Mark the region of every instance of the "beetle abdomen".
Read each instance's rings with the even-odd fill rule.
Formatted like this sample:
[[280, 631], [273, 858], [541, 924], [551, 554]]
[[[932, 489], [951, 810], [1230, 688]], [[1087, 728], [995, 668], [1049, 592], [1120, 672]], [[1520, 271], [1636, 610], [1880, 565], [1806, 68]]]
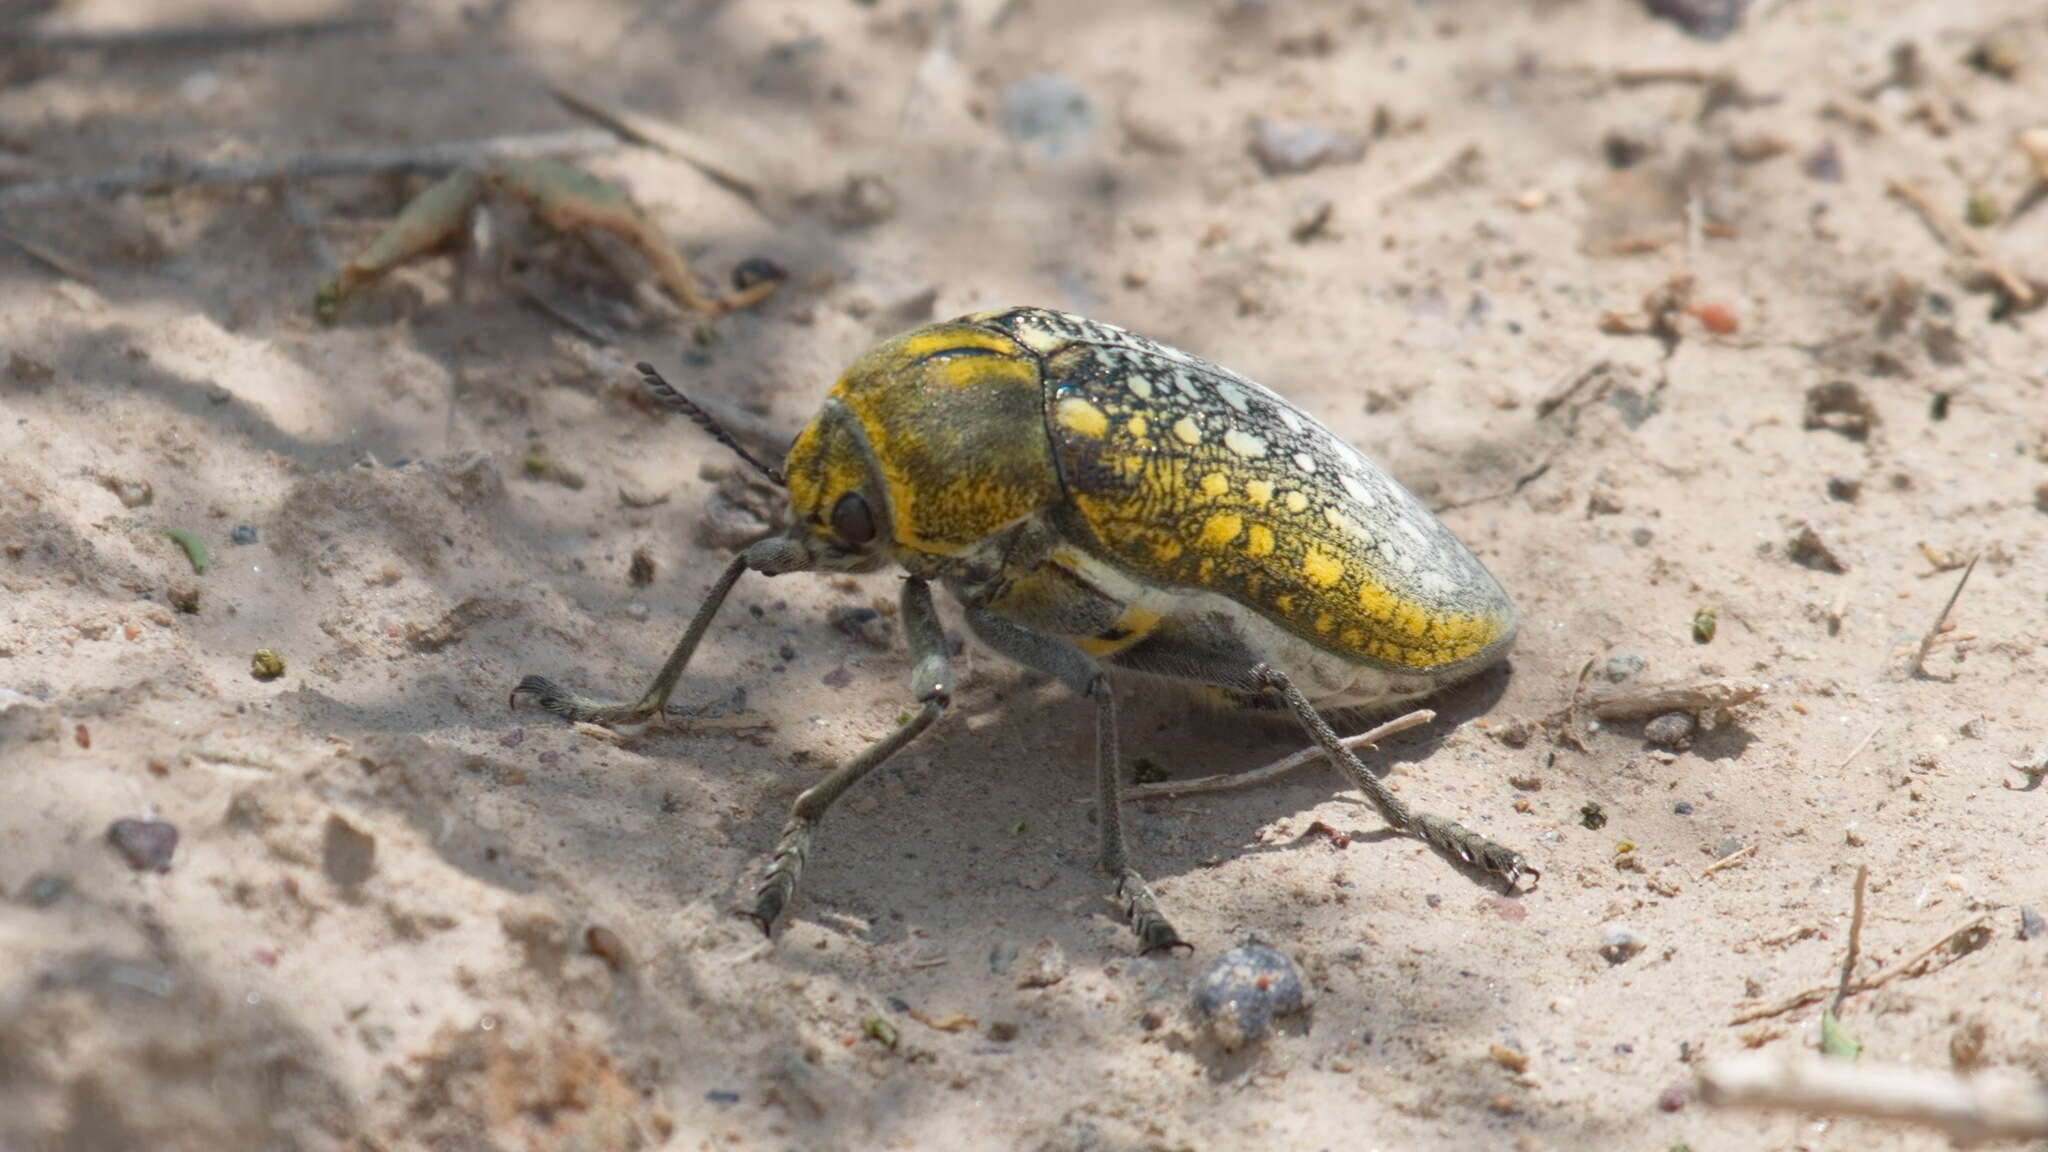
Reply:
[[1324, 651], [1388, 670], [1446, 674], [1492, 662], [1511, 642], [1517, 625], [1511, 601], [1483, 565], [1421, 502], [1345, 441], [1265, 387], [1208, 362], [1104, 324], [1041, 309], [1016, 309], [972, 318], [1011, 336], [1043, 359], [1046, 420], [1064, 493], [1061, 525], [1087, 546], [1143, 583], [1220, 593]]

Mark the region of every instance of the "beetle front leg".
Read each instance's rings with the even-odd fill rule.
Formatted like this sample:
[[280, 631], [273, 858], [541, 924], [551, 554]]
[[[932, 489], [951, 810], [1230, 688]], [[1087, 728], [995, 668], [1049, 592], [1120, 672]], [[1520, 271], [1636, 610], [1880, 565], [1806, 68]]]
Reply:
[[1347, 749], [1303, 693], [1282, 673], [1262, 663], [1250, 672], [1256, 685], [1280, 695], [1328, 760], [1358, 788], [1395, 830], [1415, 836], [1458, 861], [1503, 878], [1512, 890], [1524, 875], [1540, 880], [1540, 872], [1529, 866], [1522, 855], [1444, 817], [1411, 811]]
[[774, 858], [757, 892], [755, 906], [747, 913], [767, 934], [794, 896], [816, 827], [829, 807], [844, 792], [931, 726], [948, 709], [952, 686], [946, 639], [933, 604], [927, 581], [912, 576], [903, 584], [901, 610], [914, 663], [912, 688], [921, 710], [907, 723], [797, 797], [777, 846]]

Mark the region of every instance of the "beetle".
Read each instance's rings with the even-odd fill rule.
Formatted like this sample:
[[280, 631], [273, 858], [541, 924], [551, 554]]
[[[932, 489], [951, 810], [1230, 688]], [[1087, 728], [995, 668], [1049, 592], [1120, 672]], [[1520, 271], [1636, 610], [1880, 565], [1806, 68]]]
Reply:
[[1192, 686], [1243, 704], [1289, 710], [1317, 746], [1394, 828], [1515, 887], [1540, 875], [1520, 854], [1443, 817], [1409, 810], [1342, 744], [1318, 709], [1371, 709], [1429, 694], [1503, 660], [1517, 633], [1515, 606], [1488, 570], [1421, 502], [1346, 441], [1269, 389], [1207, 361], [1099, 321], [1026, 306], [928, 324], [880, 342], [846, 369], [777, 469], [758, 460], [648, 365], [639, 365], [647, 386], [788, 491], [790, 527], [737, 553], [723, 569], [671, 655], [637, 703], [612, 703], [569, 692], [543, 676], [525, 676], [512, 692], [572, 721], [638, 724], [658, 716], [725, 597], [743, 573], [868, 572], [898, 567], [917, 713], [797, 798], [749, 913], [768, 935], [793, 898], [820, 819], [841, 794], [935, 723], [952, 702], [948, 650], [929, 587], [940, 582], [963, 607], [968, 628], [995, 652], [1054, 679], [1094, 706], [1101, 866], [1144, 953], [1187, 947], [1129, 856], [1122, 828], [1115, 684]]

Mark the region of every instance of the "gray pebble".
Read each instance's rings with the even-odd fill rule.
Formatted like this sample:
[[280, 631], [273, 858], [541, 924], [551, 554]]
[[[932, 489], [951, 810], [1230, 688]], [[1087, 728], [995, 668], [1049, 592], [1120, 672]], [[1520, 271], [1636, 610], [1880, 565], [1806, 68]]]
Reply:
[[895, 625], [893, 620], [883, 616], [875, 608], [864, 606], [840, 605], [830, 610], [829, 618], [834, 627], [849, 636], [879, 650], [889, 650], [894, 645]]
[[258, 528], [252, 524], [238, 524], [231, 530], [231, 539], [234, 544], [244, 546], [257, 544], [259, 537]]
[[2032, 940], [2048, 934], [2048, 920], [2044, 920], [2040, 912], [2030, 906], [2022, 906], [2021, 911], [2021, 919], [2018, 937], [2022, 940]]
[[1304, 172], [1326, 165], [1354, 163], [1364, 158], [1367, 145], [1364, 137], [1354, 133], [1336, 131], [1315, 123], [1266, 119], [1261, 117], [1252, 119], [1250, 151], [1268, 177]]
[[1673, 810], [1676, 815], [1687, 816], [1694, 814], [1694, 806], [1688, 801], [1678, 801], [1674, 806]]
[[177, 828], [165, 822], [125, 819], [115, 821], [108, 829], [108, 839], [122, 854], [132, 868], [138, 871], [168, 872], [178, 839]]
[[49, 873], [38, 872], [29, 877], [24, 894], [28, 902], [35, 907], [47, 907], [59, 900], [70, 890], [70, 880], [65, 876]]
[[1192, 1008], [1224, 1050], [1234, 1050], [1261, 1039], [1276, 1018], [1300, 1013], [1309, 1006], [1307, 988], [1297, 967], [1287, 955], [1262, 944], [1248, 943], [1217, 956], [1198, 976], [1192, 989]]
[[1718, 41], [1738, 30], [1747, 0], [1646, 0], [1645, 6], [1651, 15], [1671, 21], [1693, 37], [1709, 41]]
[[1068, 962], [1057, 942], [1048, 937], [1040, 940], [1024, 955], [1016, 976], [1017, 986], [1021, 988], [1050, 987], [1064, 979], [1068, 971]]
[[1643, 656], [1633, 653], [1617, 653], [1609, 657], [1605, 666], [1605, 676], [1611, 682], [1620, 682], [1643, 671], [1647, 662]]
[[991, 947], [988, 960], [991, 972], [995, 974], [1007, 974], [1013, 966], [1019, 953], [1018, 946], [1012, 942], [1001, 941]]
[[1097, 124], [1094, 106], [1084, 90], [1066, 77], [1054, 74], [1041, 74], [1018, 81], [1005, 91], [1002, 127], [1011, 139], [1035, 150], [1049, 160], [1084, 149]]
[[1604, 931], [1600, 954], [1611, 966], [1627, 962], [1647, 948], [1647, 941], [1638, 931], [1623, 925], [1610, 925]]
[[1696, 721], [1690, 713], [1672, 712], [1655, 717], [1645, 725], [1644, 736], [1648, 743], [1680, 749], [1689, 746], [1691, 736], [1696, 726]]

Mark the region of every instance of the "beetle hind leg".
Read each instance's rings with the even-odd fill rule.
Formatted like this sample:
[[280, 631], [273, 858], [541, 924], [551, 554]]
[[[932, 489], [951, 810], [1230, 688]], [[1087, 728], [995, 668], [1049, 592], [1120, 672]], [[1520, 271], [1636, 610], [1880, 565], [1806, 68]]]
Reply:
[[1252, 680], [1264, 689], [1279, 694], [1326, 757], [1369, 799], [1387, 822], [1397, 830], [1416, 837], [1459, 862], [1503, 879], [1512, 890], [1524, 876], [1537, 881], [1541, 872], [1529, 866], [1521, 854], [1447, 818], [1410, 810], [1344, 746], [1333, 730], [1302, 692], [1282, 673], [1263, 663], [1252, 670]]

